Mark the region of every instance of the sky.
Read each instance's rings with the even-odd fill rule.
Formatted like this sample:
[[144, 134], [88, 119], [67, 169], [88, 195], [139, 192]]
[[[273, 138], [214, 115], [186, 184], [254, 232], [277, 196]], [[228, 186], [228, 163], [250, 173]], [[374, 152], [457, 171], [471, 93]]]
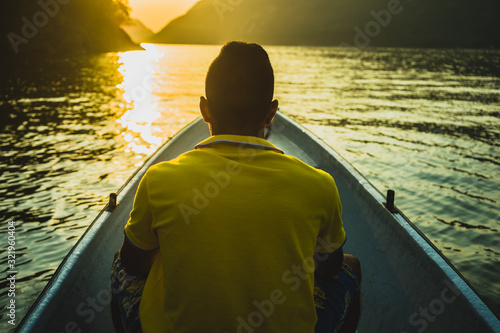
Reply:
[[187, 12], [198, 0], [129, 0], [129, 5], [131, 8], [131, 17], [136, 18], [143, 22], [143, 24], [155, 32], [157, 32], [162, 29], [165, 25], [173, 19]]

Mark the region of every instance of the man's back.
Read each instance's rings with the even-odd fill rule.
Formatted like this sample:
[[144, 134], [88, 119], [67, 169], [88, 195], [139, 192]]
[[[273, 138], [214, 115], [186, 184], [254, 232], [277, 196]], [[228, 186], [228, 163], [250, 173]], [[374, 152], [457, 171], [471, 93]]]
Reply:
[[[185, 154], [174, 161], [160, 164], [151, 168], [141, 184], [126, 232], [132, 242], [146, 249], [152, 249], [159, 245], [160, 251], [148, 278], [141, 302], [141, 320], [144, 331], [197, 332], [201, 324], [206, 326], [209, 332], [252, 332], [258, 327], [269, 332], [312, 332], [316, 321], [313, 295], [314, 277], [314, 251], [329, 252], [341, 246], [345, 238], [340, 217], [341, 207], [334, 181], [329, 175], [282, 153], [265, 140], [246, 136], [216, 135], [200, 144], [197, 150]], [[317, 237], [326, 246], [317, 248]], [[149, 227], [143, 221], [150, 217]]]
[[263, 138], [266, 126], [271, 125], [280, 103], [274, 98], [274, 73], [267, 53], [260, 45], [241, 42], [231, 42], [224, 45], [207, 72], [205, 87], [206, 97], [200, 96], [200, 111], [213, 136], [196, 146], [197, 150], [189, 152], [172, 161], [151, 167], [139, 185], [130, 219], [125, 228], [126, 237], [113, 264], [111, 281], [116, 293], [113, 301], [117, 326], [132, 332], [270, 332], [331, 332], [342, 327], [354, 332], [359, 316], [359, 260], [343, 253], [342, 246], [345, 239], [338, 193], [332, 177], [284, 154]]

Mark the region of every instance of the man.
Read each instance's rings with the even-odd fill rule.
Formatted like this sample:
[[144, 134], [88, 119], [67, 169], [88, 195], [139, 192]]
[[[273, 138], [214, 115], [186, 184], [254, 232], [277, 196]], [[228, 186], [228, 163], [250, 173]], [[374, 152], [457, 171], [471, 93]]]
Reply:
[[119, 291], [115, 296], [115, 317], [121, 317], [117, 325], [131, 332], [242, 332], [331, 332], [335, 330], [355, 331], [359, 314], [359, 261], [353, 256], [343, 255], [342, 248], [345, 238], [341, 217], [341, 206], [335, 183], [330, 175], [289, 156], [263, 138], [265, 127], [271, 123], [278, 109], [278, 100], [273, 100], [274, 74], [267, 53], [258, 45], [232, 41], [225, 45], [208, 70], [206, 81], [206, 97], [200, 98], [200, 110], [205, 122], [209, 124], [212, 136], [190, 151], [171, 161], [158, 164], [149, 169], [139, 185], [130, 219], [126, 225], [124, 242], [114, 261], [112, 281], [114, 289]]

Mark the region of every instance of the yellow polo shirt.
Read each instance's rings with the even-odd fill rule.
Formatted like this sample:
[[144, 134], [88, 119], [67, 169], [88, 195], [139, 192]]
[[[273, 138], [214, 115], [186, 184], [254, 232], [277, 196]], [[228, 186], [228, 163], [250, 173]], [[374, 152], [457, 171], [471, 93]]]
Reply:
[[240, 333], [263, 332], [313, 332], [317, 320], [313, 297], [314, 269], [313, 252], [331, 252], [343, 245], [345, 235], [341, 218], [341, 206], [335, 182], [329, 174], [307, 165], [296, 158], [286, 155], [266, 140], [250, 136], [216, 135], [200, 143], [195, 150], [183, 154], [174, 160], [157, 164], [149, 169], [139, 185], [130, 219], [125, 228], [126, 235], [137, 247], [148, 250], [160, 247], [160, 255], [156, 258], [146, 284], [140, 304], [140, 318], [144, 332], [236, 332]]

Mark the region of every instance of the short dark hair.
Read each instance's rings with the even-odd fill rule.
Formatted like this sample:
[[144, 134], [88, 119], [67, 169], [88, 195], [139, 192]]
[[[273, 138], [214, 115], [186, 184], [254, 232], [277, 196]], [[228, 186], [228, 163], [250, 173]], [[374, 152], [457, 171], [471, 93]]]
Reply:
[[267, 53], [260, 45], [251, 43], [233, 41], [226, 43], [210, 66], [206, 78], [206, 95], [211, 113], [220, 121], [237, 126], [244, 126], [250, 123], [260, 122], [265, 119], [274, 95], [274, 72]]

